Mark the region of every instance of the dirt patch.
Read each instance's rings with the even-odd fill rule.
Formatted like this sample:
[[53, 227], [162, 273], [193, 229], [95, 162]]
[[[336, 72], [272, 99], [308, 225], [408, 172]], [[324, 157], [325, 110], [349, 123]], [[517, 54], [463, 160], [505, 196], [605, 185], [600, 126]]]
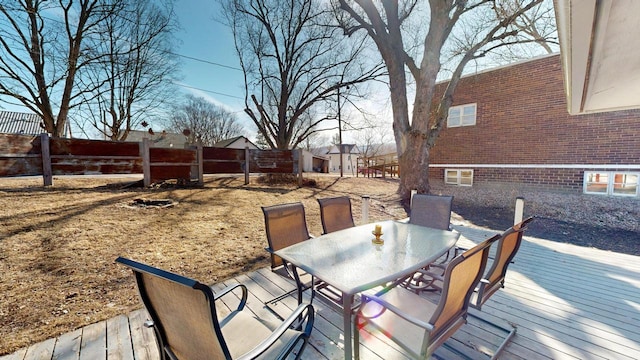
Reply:
[[[371, 195], [370, 221], [407, 217], [396, 193], [397, 180], [327, 177], [311, 177], [304, 188], [283, 184], [243, 183], [243, 177], [206, 178], [202, 188], [158, 187], [147, 189], [127, 187], [131, 179], [88, 179], [54, 178], [54, 187], [43, 189], [41, 179], [0, 179], [0, 323], [0, 354], [7, 354], [19, 348], [140, 307], [131, 271], [113, 263], [117, 256], [124, 256], [210, 283], [217, 282], [240, 273], [268, 265], [262, 206], [300, 201], [304, 204], [310, 233], [321, 234], [319, 210], [316, 198], [347, 195], [351, 197], [356, 224], [361, 222], [361, 195]], [[526, 199], [525, 214], [538, 216], [527, 235], [640, 254], [637, 224], [640, 208], [636, 199], [621, 203], [609, 203], [607, 199], [555, 194], [516, 192], [509, 189], [489, 189], [434, 186], [434, 192], [454, 194], [454, 220], [467, 225], [503, 229], [508, 227], [513, 217], [513, 198], [523, 195]], [[137, 198], [149, 202], [171, 199], [173, 205], [168, 207], [129, 208]], [[585, 212], [601, 214], [597, 217], [579, 214]], [[627, 219], [635, 217], [636, 224]]]

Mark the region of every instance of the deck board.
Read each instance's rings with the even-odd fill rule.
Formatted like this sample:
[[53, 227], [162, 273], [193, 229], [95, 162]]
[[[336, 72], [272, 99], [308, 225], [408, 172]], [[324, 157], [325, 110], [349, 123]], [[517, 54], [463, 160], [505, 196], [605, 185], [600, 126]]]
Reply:
[[[525, 236], [522, 246], [508, 272], [505, 289], [498, 292], [482, 307], [481, 316], [504, 325], [511, 323], [518, 327], [517, 334], [502, 355], [502, 359], [594, 359], [640, 359], [640, 287], [640, 257], [550, 241]], [[146, 310], [141, 309], [108, 320], [87, 326], [3, 356], [0, 360], [50, 359], [70, 360], [87, 359], [130, 360], [159, 359], [158, 351], [152, 329], [142, 325], [147, 318]], [[331, 306], [317, 299], [314, 303], [316, 314], [315, 329], [302, 358], [317, 360], [343, 358], [342, 315]], [[243, 283], [249, 291], [247, 310], [262, 318], [276, 320], [275, 316], [262, 303], [294, 288], [293, 283], [265, 268], [214, 284], [214, 291], [236, 283]], [[436, 354], [438, 358], [448, 359], [460, 358], [449, 347], [462, 351], [474, 359], [488, 359], [500, 342], [505, 333], [470, 317], [468, 325], [463, 326]], [[379, 334], [367, 334], [361, 348], [361, 359], [406, 359], [407, 355], [395, 344]], [[488, 229], [454, 226], [463, 236], [458, 245], [468, 247], [498, 232]], [[273, 311], [285, 318], [298, 304], [294, 295], [283, 299], [272, 306]], [[238, 305], [238, 293], [223, 298], [217, 310], [220, 316], [227, 314]]]
[[77, 329], [77, 330], [61, 335], [57, 340], [53, 355], [53, 359], [60, 360], [78, 360], [80, 355], [79, 355], [81, 343], [82, 335], [82, 329]]

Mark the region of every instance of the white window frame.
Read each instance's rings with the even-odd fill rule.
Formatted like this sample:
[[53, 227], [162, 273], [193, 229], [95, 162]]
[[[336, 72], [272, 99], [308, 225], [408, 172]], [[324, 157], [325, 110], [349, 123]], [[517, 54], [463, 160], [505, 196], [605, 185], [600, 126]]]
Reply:
[[[611, 196], [637, 197], [640, 190], [640, 185], [636, 183], [636, 192], [633, 194], [627, 194], [623, 193], [615, 192], [615, 176], [619, 174], [622, 175], [630, 175], [635, 176], [640, 180], [640, 173], [634, 172], [612, 171], [599, 171], [585, 171], [583, 175], [583, 193], [588, 194]], [[607, 174], [606, 192], [602, 192], [588, 191], [588, 186], [590, 183], [588, 180], [589, 174]]]
[[[454, 127], [471, 126], [475, 126], [477, 117], [477, 103], [470, 103], [472, 104], [467, 104], [455, 106], [450, 107], [448, 112], [447, 121], [447, 127], [450, 128]], [[465, 118], [465, 110], [473, 108], [473, 114], [471, 122], [467, 122], [463, 121]], [[452, 110], [459, 110], [459, 115], [454, 117], [451, 116]]]
[[[462, 169], [446, 168], [444, 171], [444, 183], [449, 185], [466, 186], [470, 187], [473, 186], [474, 169]], [[465, 172], [471, 172], [470, 183], [463, 183], [462, 180], [462, 173]], [[452, 182], [447, 180], [449, 179], [448, 174], [450, 172], [455, 172], [456, 174], [456, 180]]]

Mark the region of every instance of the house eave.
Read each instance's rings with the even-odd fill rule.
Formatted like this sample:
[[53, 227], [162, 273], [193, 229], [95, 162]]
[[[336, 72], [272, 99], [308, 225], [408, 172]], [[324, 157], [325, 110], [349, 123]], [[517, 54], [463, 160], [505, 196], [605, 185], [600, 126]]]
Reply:
[[640, 2], [632, 0], [554, 0], [562, 63], [564, 72], [565, 94], [567, 98], [567, 105], [570, 115], [640, 108], [640, 99], [637, 95], [640, 90], [640, 25], [635, 15], [640, 12]]

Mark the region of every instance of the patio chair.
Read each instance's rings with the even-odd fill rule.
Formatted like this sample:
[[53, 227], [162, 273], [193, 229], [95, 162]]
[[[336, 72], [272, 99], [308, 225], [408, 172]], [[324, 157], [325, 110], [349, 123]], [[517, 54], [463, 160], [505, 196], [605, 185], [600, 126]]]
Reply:
[[409, 219], [409, 223], [443, 230], [450, 230], [451, 209], [452, 207], [453, 196], [445, 196], [422, 194], [415, 194], [412, 198], [410, 215]]
[[530, 217], [508, 229], [500, 235], [495, 256], [489, 269], [481, 281], [477, 290], [471, 306], [479, 310], [482, 306], [495, 292], [504, 287], [506, 272], [509, 265], [513, 260], [521, 244], [524, 232], [529, 224], [534, 218]]
[[[470, 302], [470, 306], [475, 309], [480, 310], [484, 304], [495, 292], [504, 287], [506, 273], [509, 265], [513, 260], [520, 246], [524, 232], [529, 223], [535, 218], [529, 217], [500, 234], [493, 237], [497, 239], [497, 248], [491, 265], [477, 287], [472, 295]], [[442, 265], [434, 265], [432, 269], [425, 271], [421, 269], [422, 277], [418, 282], [421, 291], [426, 286], [442, 292], [442, 286], [444, 279], [442, 275], [433, 271], [438, 267], [442, 268]], [[495, 352], [493, 358], [497, 358], [517, 331], [516, 327], [512, 325], [510, 329], [470, 312], [469, 315], [483, 322], [507, 333], [504, 339]], [[416, 290], [415, 282], [408, 287], [414, 286], [412, 290]]]
[[324, 234], [348, 228], [355, 226], [352, 214], [351, 203], [350, 198], [346, 196], [341, 197], [317, 199], [320, 207], [321, 220]]
[[[500, 237], [497, 247], [495, 256], [489, 269], [474, 292], [470, 306], [475, 309], [480, 310], [484, 304], [495, 292], [504, 287], [506, 272], [509, 265], [513, 260], [521, 244], [523, 235], [528, 225], [534, 218], [530, 217], [505, 231]], [[473, 317], [483, 322], [507, 333], [504, 339], [495, 351], [493, 358], [497, 358], [501, 353], [515, 334], [517, 329], [512, 323], [510, 329], [473, 313], [468, 313]]]
[[[300, 357], [307, 344], [314, 322], [314, 308], [309, 304], [300, 304], [283, 323], [271, 324], [265, 320], [254, 317], [250, 310], [244, 311], [247, 300], [247, 290], [244, 285], [236, 284], [215, 294], [210, 287], [197, 281], [125, 258], [119, 257], [115, 261], [133, 270], [141, 299], [151, 318], [145, 325], [154, 329], [162, 359], [233, 359], [237, 358], [250, 359], [261, 358], [268, 359], [283, 358], [295, 353], [296, 359]], [[216, 309], [219, 300], [235, 289], [240, 289], [242, 293], [239, 305], [224, 318], [219, 319]], [[232, 300], [238, 301], [237, 296], [231, 295]]]
[[362, 294], [361, 305], [356, 313], [353, 329], [356, 359], [359, 355], [359, 330], [373, 328], [388, 337], [409, 353], [412, 358], [427, 358], [465, 323], [470, 299], [474, 289], [482, 277], [486, 264], [490, 245], [498, 239], [491, 238], [456, 257], [447, 265], [443, 280], [443, 289], [437, 305], [405, 288], [398, 286], [387, 288], [375, 295]]
[[[270, 254], [272, 271], [294, 280], [298, 283], [303, 284], [303, 287], [298, 287], [275, 298], [265, 302], [268, 308], [272, 310], [268, 305], [279, 301], [297, 291], [299, 305], [302, 301], [302, 292], [312, 287], [313, 279], [309, 276], [305, 274], [300, 274], [294, 266], [285, 263], [283, 259], [273, 253], [276, 251], [311, 238], [307, 227], [304, 207], [302, 203], [298, 202], [296, 203], [282, 204], [262, 207], [268, 244], [267, 250]], [[314, 294], [312, 291], [311, 302]]]
[[[451, 230], [450, 221], [453, 196], [421, 194], [412, 195], [410, 216], [408, 220], [409, 223], [443, 230]], [[419, 281], [422, 277], [421, 273], [417, 273], [406, 279], [406, 281], [401, 285], [414, 290], [420, 289], [422, 291], [435, 291], [429, 285]], [[458, 248], [453, 248], [440, 259], [437, 263], [445, 263], [461, 252]], [[428, 266], [423, 270], [428, 270]]]

